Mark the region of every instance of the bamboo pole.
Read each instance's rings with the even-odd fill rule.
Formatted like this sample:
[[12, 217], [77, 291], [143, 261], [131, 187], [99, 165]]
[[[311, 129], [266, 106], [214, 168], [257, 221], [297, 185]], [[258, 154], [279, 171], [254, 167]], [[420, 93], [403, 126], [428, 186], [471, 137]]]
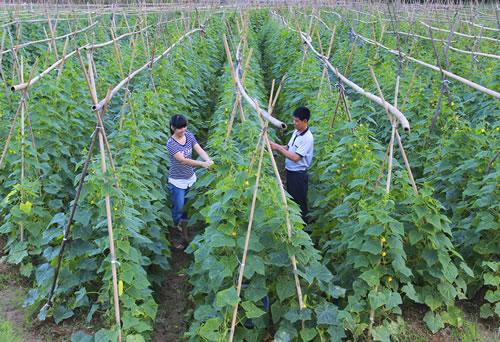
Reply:
[[90, 144], [79, 181], [74, 200], [70, 203], [72, 203], [70, 215], [64, 229], [64, 234], [63, 238], [61, 242], [59, 253], [57, 259], [55, 271], [52, 284], [49, 293], [47, 302], [41, 310], [47, 309], [52, 306], [52, 298], [55, 290], [62, 261], [66, 244], [70, 237], [72, 225], [77, 208], [84, 182], [84, 180], [87, 174], [88, 168], [93, 151], [95, 147], [96, 139], [99, 133], [98, 132], [99, 128], [96, 127], [92, 135], [92, 139]]
[[[500, 55], [499, 55], [477, 51], [470, 51], [457, 48], [450, 45], [448, 47], [449, 49], [460, 53], [485, 57], [497, 59], [500, 59]], [[397, 34], [415, 37], [425, 40], [433, 40], [429, 37], [416, 34], [411, 34], [406, 32], [398, 31], [397, 32], [393, 31], [389, 31], [388, 34]], [[435, 40], [442, 43], [444, 43], [444, 39], [438, 39], [440, 40]]]
[[[303, 69], [304, 65], [308, 50], [307, 46], [304, 46], [304, 52], [301, 65], [300, 71], [300, 75], [302, 75], [303, 71]], [[311, 17], [308, 28], [307, 33], [308, 36], [311, 36], [311, 32], [313, 29], [313, 18], [311, 15]]]
[[166, 24], [180, 20], [181, 19], [176, 19], [172, 20], [169, 20], [165, 21], [152, 25], [145, 26], [145, 27], [137, 31], [126, 33], [112, 39], [106, 42], [95, 44], [90, 45], [83, 47], [86, 49], [95, 49], [100, 48], [114, 44], [115, 42], [130, 36], [133, 36], [139, 34], [148, 29], [152, 27], [162, 26], [162, 25]]
[[[24, 157], [25, 151], [25, 101], [21, 101], [21, 114], [20, 127], [21, 161], [21, 173], [20, 178], [21, 192], [20, 190], [21, 196], [21, 202], [24, 202], [24, 193], [25, 163]], [[24, 72], [23, 59], [21, 56], [21, 60], [20, 77], [21, 81], [24, 82]], [[20, 240], [24, 242], [24, 225], [22, 222], [20, 225]]]
[[[330, 39], [326, 57], [329, 60], [331, 56], [334, 41], [335, 41], [336, 30], [336, 26], [334, 26], [331, 37]], [[321, 94], [322, 86], [325, 77], [328, 77], [328, 70], [326, 66], [323, 67], [322, 75], [318, 92], [317, 98], [319, 99]], [[328, 83], [330, 91], [332, 91], [331, 83], [328, 79]]]
[[[130, 99], [129, 82], [128, 81], [125, 85], [125, 91], [123, 103], [120, 112], [120, 118], [119, 129], [122, 130], [123, 126], [125, 110], [127, 99], [129, 99], [129, 104], [133, 118], [134, 116], [134, 111], [131, 100]], [[128, 70], [129, 75], [131, 73], [135, 58], [137, 49], [137, 44], [135, 44], [136, 39], [135, 38], [133, 39], [132, 52], [129, 67], [129, 72]], [[135, 119], [134, 117], [134, 124], [136, 124]]]
[[[119, 40], [129, 36], [137, 34], [143, 31], [144, 30], [133, 32], [130, 34], [125, 34], [121, 36], [104, 43], [100, 44], [87, 44], [65, 55], [59, 60], [57, 61], [39, 75], [33, 78], [29, 86], [31, 86], [57, 67], [61, 67], [65, 60], [71, 57], [76, 53], [78, 49], [83, 49], [87, 50], [101, 48], [115, 43]], [[20, 83], [22, 84], [15, 85], [11, 87], [11, 91], [15, 91], [23, 89], [29, 85], [26, 83]], [[150, 25], [147, 27], [152, 27], [155, 25]]]
[[[391, 115], [387, 109], [386, 112], [391, 123], [392, 128], [390, 142], [383, 162], [381, 168], [381, 172], [385, 164], [386, 158], [389, 158], [388, 165], [388, 172], [386, 184], [386, 193], [389, 193], [390, 189], [392, 170], [393, 149], [394, 145], [394, 140], [396, 137], [400, 150], [401, 154], [402, 154], [412, 187], [415, 193], [418, 195], [418, 190], [412, 173], [410, 164], [404, 149], [401, 139], [397, 130], [397, 126], [395, 123], [395, 118], [390, 116]], [[370, 72], [379, 93], [380, 97], [384, 98], [379, 84], [372, 67], [370, 65]], [[395, 107], [397, 104], [397, 96], [395, 99]], [[378, 184], [380, 176], [375, 183]]]
[[16, 125], [17, 119], [21, 110], [22, 106], [22, 102], [26, 101], [26, 99], [22, 96], [15, 114], [11, 122], [11, 127], [7, 136], [7, 137], [2, 154], [0, 158], [0, 169], [2, 169], [3, 162], [6, 156], [12, 135]]
[[[115, 320], [118, 330], [118, 342], [122, 340], [121, 326], [120, 309], [118, 289], [118, 280], [116, 266], [116, 255], [114, 246], [114, 242], [112, 220], [110, 196], [109, 192], [105, 191], [105, 202], [106, 218], [108, 230], [111, 265], [113, 288], [113, 297], [115, 313]], [[103, 174], [106, 174], [107, 170], [105, 153], [103, 125], [101, 126], [102, 121], [97, 121], [98, 133], [97, 131], [98, 136], [101, 161], [101, 169]], [[91, 58], [89, 62], [88, 74], [89, 86], [94, 104], [97, 104], [97, 95]], [[96, 113], [96, 117], [100, 118], [100, 113]], [[90, 57], [91, 57], [91, 53], [89, 53]]]
[[[265, 130], [262, 136], [263, 144], [266, 144], [267, 148], [273, 167], [273, 168], [277, 181], [279, 187], [284, 210], [287, 228], [288, 238], [291, 239], [292, 231], [292, 226], [290, 220], [287, 201], [285, 192], [277, 166], [276, 162], [273, 155], [269, 139], [268, 140], [267, 131]], [[300, 309], [304, 308], [302, 292], [300, 282], [298, 276], [297, 264], [295, 255], [291, 255], [291, 259], [293, 272], [294, 276], [298, 299]], [[263, 114], [261, 109], [258, 104], [249, 97], [243, 89], [242, 93], [245, 100], [259, 113], [258, 117], [268, 121], [261, 121], [261, 125], [267, 125], [268, 122], [273, 123], [272, 117], [270, 117], [270, 113], [266, 111], [266, 114]], [[237, 68], [234, 74], [238, 75], [241, 64], [241, 59], [239, 50], [240, 46], [238, 46], [237, 53]], [[224, 35], [224, 44], [227, 51], [229, 51], [227, 40]], [[241, 85], [241, 81], [238, 76], [236, 79], [239, 84], [240, 92], [243, 87]]]
[[[231, 111], [230, 118], [226, 133], [225, 142], [226, 144], [230, 136], [235, 118], [235, 116], [237, 108], [242, 106], [241, 103], [241, 96], [239, 92], [237, 90], [236, 94], [236, 98]], [[245, 64], [242, 77], [242, 84], [244, 84], [247, 72], [250, 62], [253, 51], [253, 48], [250, 48]], [[232, 69], [231, 60], [231, 56], [229, 55], [231, 54], [227, 55], [228, 61], [230, 64], [231, 69]], [[226, 53], [230, 52], [226, 49]]]
[[500, 32], [500, 29], [489, 27], [484, 25], [476, 24], [473, 22], [465, 20], [463, 20], [463, 22], [469, 24], [473, 26], [481, 29], [482, 30], [492, 31], [496, 32]]
[[[387, 47], [380, 43], [371, 39], [364, 37], [358, 33], [353, 32], [364, 41], [370, 44], [378, 46], [382, 48], [392, 54], [399, 55], [400, 53], [406, 59], [413, 62], [435, 71], [441, 72], [439, 67], [427, 63], [419, 60], [408, 55], [402, 52], [397, 51]], [[442, 70], [443, 73], [450, 78], [460, 82], [464, 84], [481, 92], [494, 97], [500, 100], [500, 93], [475, 83], [462, 77], [443, 69]]]
[[[444, 29], [431, 26], [422, 21], [419, 21], [419, 22], [430, 30], [434, 31], [438, 31], [448, 33], [449, 33], [452, 31]], [[455, 35], [467, 38], [475, 38], [474, 36], [458, 32], [454, 32]], [[481, 37], [485, 40], [491, 41], [496, 43], [500, 43], [500, 40], [498, 39], [493, 38], [489, 37]]]
[[[446, 93], [449, 98], [449, 102], [451, 102], [448, 85], [448, 81], [444, 73], [443, 74], [443, 69], [441, 65], [440, 58], [433, 38], [433, 34], [431, 29], [429, 27], [429, 32], [433, 48], [434, 53], [436, 58], [437, 64], [439, 66], [441, 78], [441, 83], [440, 92], [438, 100], [429, 130], [429, 132], [432, 132], [440, 112], [441, 103], [443, 95]], [[450, 44], [451, 38], [456, 28], [458, 22], [458, 18], [453, 25], [448, 37], [448, 41], [444, 49], [444, 65], [448, 70], [448, 65], [447, 48]]]
[[[268, 152], [270, 156], [274, 172], [276, 177], [280, 192], [284, 210], [287, 229], [288, 239], [291, 239], [292, 235], [292, 227], [289, 215], [288, 207], [285, 190], [278, 169], [270, 144], [270, 142], [266, 132], [264, 132], [263, 139], [267, 147]], [[295, 255], [292, 254], [291, 259], [293, 272], [297, 294], [299, 305], [299, 307], [301, 310], [305, 308], [304, 304], [303, 299], [302, 291], [298, 275], [297, 263]]]
[[[51, 36], [51, 41], [50, 41], [54, 50], [55, 61], [59, 59], [58, 55], [56, 42], [55, 39], [55, 27], [52, 26], [52, 22], [50, 17], [48, 14], [48, 23], [49, 29]], [[56, 24], [57, 26], [57, 22], [56, 20]], [[68, 38], [67, 36], [66, 38]]]
[[[349, 121], [352, 121], [348, 106], [347, 107], [347, 102], [345, 99], [345, 94], [344, 87], [341, 80], [338, 78], [338, 94], [335, 107], [334, 112], [329, 122], [329, 129], [331, 129], [336, 119], [336, 118], [341, 100], [343, 105], [344, 103], [344, 108], [348, 117]], [[352, 62], [354, 52], [356, 48], [355, 40], [352, 45], [352, 46], [344, 72], [345, 77], [348, 77], [350, 69], [350, 66]]]
[[[11, 127], [8, 134], [2, 154], [0, 158], [0, 169], [2, 168], [3, 162], [6, 156], [12, 135], [15, 128], [17, 119], [20, 113], [25, 111], [25, 103], [27, 99], [28, 95], [28, 88], [26, 88], [19, 102], [18, 107], [14, 116], [11, 122]], [[32, 68], [27, 81], [30, 81], [33, 76], [35, 70], [38, 63], [38, 61], [36, 61]], [[23, 73], [20, 68], [19, 78], [23, 80]], [[30, 126], [31, 129], [31, 123]], [[34, 143], [34, 137], [33, 140]]]
[[[408, 121], [404, 115], [396, 108], [390, 104], [384, 101], [379, 97], [371, 93], [366, 91], [358, 85], [339, 73], [338, 69], [331, 64], [325, 57], [318, 53], [315, 48], [311, 45], [311, 41], [310, 37], [306, 37], [303, 32], [300, 31], [298, 32], [302, 39], [309, 47], [318, 57], [326, 65], [333, 71], [340, 80], [351, 88], [358, 93], [362, 95], [372, 101], [383, 107], [387, 106], [390, 112], [395, 116], [406, 131], [410, 131], [410, 126]], [[294, 29], [289, 26], [286, 22], [284, 18], [274, 13], [275, 16], [279, 17], [282, 21], [290, 30], [295, 31]]]
[[[256, 176], [256, 182], [253, 194], [252, 199], [246, 235], [244, 245], [243, 255], [241, 260], [236, 291], [238, 297], [238, 301], [233, 310], [229, 339], [229, 342], [233, 341], [236, 324], [237, 314], [239, 303], [245, 268], [251, 234], [252, 229], [257, 197], [258, 192], [261, 173], [262, 168], [263, 156], [265, 148], [265, 144], [259, 139], [257, 146], [261, 145], [260, 154]], [[263, 135], [264, 131], [267, 129], [266, 125], [263, 129]]]
[[[285, 129], [287, 125], [273, 117], [266, 111], [261, 109], [256, 100], [252, 99], [247, 93], [241, 82], [239, 74], [241, 69], [241, 64], [240, 47], [239, 45], [236, 54], [237, 63], [236, 66], [236, 70], [233, 70], [232, 74], [238, 89], [242, 96], [247, 102], [261, 117], [277, 127]], [[225, 49], [229, 52], [229, 47], [227, 41], [224, 35], [224, 41]]]
[[[1, 54], [12, 53], [14, 49], [17, 50], [35, 44], [50, 42], [53, 38], [46, 38], [48, 39], [43, 39], [24, 43], [16, 45], [12, 48], [7, 50], [5, 50]], [[55, 40], [64, 39], [89, 30], [98, 24], [97, 22], [83, 29], [73, 32], [60, 36], [54, 38]]]
[[198, 28], [192, 30], [181, 37], [179, 39], [160, 55], [156, 57], [153, 61], [149, 61], [140, 68], [131, 73], [116, 86], [112, 90], [110, 93], [109, 99], [104, 99], [97, 103], [92, 106], [92, 110], [96, 111], [97, 110], [101, 110], [122, 87], [126, 84], [134, 77], [139, 73], [151, 65], [158, 61], [166, 55], [171, 52], [174, 47], [179, 44], [190, 35], [196, 32], [204, 30], [202, 28]]
[[397, 140], [401, 155], [402, 155], [408, 175], [413, 189], [416, 195], [418, 195], [418, 191], [411, 167], [408, 159], [400, 136], [397, 130], [396, 129], [395, 136]]

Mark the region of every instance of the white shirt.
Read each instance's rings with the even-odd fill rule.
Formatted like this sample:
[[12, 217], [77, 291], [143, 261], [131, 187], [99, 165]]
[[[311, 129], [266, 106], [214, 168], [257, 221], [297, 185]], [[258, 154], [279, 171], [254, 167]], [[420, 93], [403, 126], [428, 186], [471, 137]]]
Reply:
[[178, 179], [170, 178], [169, 177], [168, 182], [172, 184], [176, 187], [182, 189], [186, 189], [190, 187], [196, 182], [197, 178], [195, 173], [188, 179]]
[[306, 171], [311, 165], [313, 157], [314, 138], [308, 126], [306, 130], [300, 133], [296, 129], [292, 134], [292, 136], [288, 144], [288, 151], [296, 153], [302, 157], [297, 163], [287, 158], [285, 160], [285, 168], [290, 171]]

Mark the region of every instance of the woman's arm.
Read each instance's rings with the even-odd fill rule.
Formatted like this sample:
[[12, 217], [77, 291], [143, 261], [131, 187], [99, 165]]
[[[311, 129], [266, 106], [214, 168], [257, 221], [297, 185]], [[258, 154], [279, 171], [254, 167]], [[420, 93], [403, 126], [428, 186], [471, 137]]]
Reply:
[[174, 158], [181, 163], [185, 165], [189, 165], [195, 167], [203, 167], [207, 168], [214, 162], [201, 161], [190, 159], [185, 157], [183, 153], [180, 151], [174, 154]]
[[213, 162], [208, 155], [204, 150], [199, 144], [195, 144], [193, 147], [196, 152], [205, 162], [210, 162], [208, 163], [213, 164]]

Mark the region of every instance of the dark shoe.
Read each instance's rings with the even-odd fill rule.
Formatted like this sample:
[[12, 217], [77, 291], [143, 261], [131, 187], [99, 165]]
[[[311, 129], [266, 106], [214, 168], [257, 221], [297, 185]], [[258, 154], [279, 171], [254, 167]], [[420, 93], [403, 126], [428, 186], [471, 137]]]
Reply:
[[183, 250], [187, 247], [183, 241], [173, 241], [172, 243], [172, 247], [179, 250]]
[[172, 247], [176, 249], [183, 249], [187, 246], [186, 245], [182, 236], [182, 230], [180, 226], [176, 226], [176, 227], [171, 228], [169, 234], [169, 240], [171, 244]]
[[188, 220], [184, 219], [181, 219], [179, 223], [178, 228], [179, 226], [182, 234], [182, 237], [186, 243], [188, 243], [190, 239], [189, 237], [188, 226]]

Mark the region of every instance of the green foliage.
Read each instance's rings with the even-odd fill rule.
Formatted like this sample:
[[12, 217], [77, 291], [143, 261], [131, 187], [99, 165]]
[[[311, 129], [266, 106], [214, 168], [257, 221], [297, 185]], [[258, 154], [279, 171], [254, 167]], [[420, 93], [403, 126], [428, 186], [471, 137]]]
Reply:
[[[53, 306], [40, 312], [39, 319], [52, 317], [57, 324], [75, 315], [84, 315], [90, 323], [98, 311], [103, 329], [96, 334], [95, 340], [115, 340], [117, 329], [112, 324], [114, 320], [108, 233], [105, 208], [105, 195], [110, 195], [119, 285], [122, 328], [129, 341], [136, 334], [146, 335], [152, 330], [156, 315], [157, 305], [152, 295], [152, 283], [162, 283], [164, 271], [169, 268], [169, 252], [166, 231], [171, 221], [164, 186], [167, 174], [167, 154], [165, 147], [168, 131], [168, 121], [172, 113], [184, 113], [193, 124], [192, 131], [200, 132], [211, 101], [207, 94], [222, 54], [221, 48], [214, 45], [219, 23], [215, 20], [214, 27], [208, 26], [206, 39], [195, 36], [179, 45], [150, 72], [155, 85], [147, 75], [139, 75], [130, 86], [130, 92], [123, 106], [123, 98], [115, 97], [108, 107], [104, 122], [116, 170], [112, 171], [108, 160], [108, 170], [104, 174], [101, 169], [98, 144], [94, 151], [79, 203], [70, 238], [66, 245]], [[39, 308], [46, 302], [69, 213], [95, 121], [90, 110], [89, 95], [77, 62], [69, 60], [59, 81], [51, 74], [47, 76], [48, 86], [32, 90], [30, 101], [36, 101], [38, 106], [28, 107], [33, 119], [33, 130], [36, 138], [36, 151], [30, 141], [25, 144], [26, 178], [20, 183], [20, 161], [15, 151], [22, 147], [19, 136], [14, 136], [5, 169], [1, 172], [3, 200], [0, 205], [0, 214], [6, 217], [0, 229], [7, 240], [8, 263], [21, 264], [22, 274], [33, 279], [34, 284], [25, 301], [25, 305]], [[121, 67], [113, 55], [97, 49], [94, 57], [96, 61], [98, 94], [106, 93], [106, 84], [114, 85], [122, 78]], [[135, 57], [142, 65], [146, 59], [145, 46], [138, 46]], [[125, 47], [121, 56], [126, 61], [132, 60], [130, 47]], [[19, 227], [25, 228], [24, 241], [19, 241]], [[213, 56], [206, 55], [207, 50], [214, 52]], [[137, 68], [137, 60], [130, 68]]]
[[[428, 132], [440, 93], [441, 79], [436, 72], [404, 62], [399, 77], [399, 106], [411, 123], [412, 133], [400, 132], [420, 192], [416, 195], [410, 186], [408, 174], [396, 149], [390, 194], [385, 192], [385, 175], [380, 170], [390, 130], [385, 111], [346, 87], [348, 111], [337, 102], [338, 80], [310, 51], [306, 55], [299, 35], [285, 28], [265, 10], [250, 11], [248, 44], [254, 51], [244, 88], [265, 107], [271, 82], [287, 76], [274, 114], [289, 124], [291, 112], [301, 104], [312, 109], [311, 127], [315, 138], [315, 162], [311, 170], [312, 233], [305, 234], [297, 205], [288, 199], [293, 235], [288, 238], [280, 194], [266, 153], [240, 300], [234, 286], [240, 265], [256, 174], [257, 143], [261, 128], [253, 110], [244, 103], [245, 123], [237, 118], [229, 139], [224, 141], [235, 99], [234, 84], [223, 55], [222, 34], [226, 33], [233, 51], [238, 42], [239, 13], [210, 14], [203, 37], [193, 36], [175, 47], [166, 58], [136, 77], [128, 86], [129, 94], [118, 93], [108, 106], [104, 122], [116, 170], [101, 171], [98, 149], [94, 152], [65, 253], [52, 308], [40, 312], [39, 319], [52, 318], [57, 324], [73, 316], [85, 317], [89, 323], [99, 320], [102, 327], [93, 337], [76, 331], [71, 340], [94, 341], [116, 341], [117, 331], [114, 320], [105, 196], [110, 195], [115, 242], [123, 329], [126, 341], [143, 341], [152, 331], [158, 305], [153, 298], [153, 284], [161, 284], [170, 255], [166, 233], [171, 221], [165, 189], [168, 159], [164, 146], [168, 136], [168, 118], [177, 112], [188, 116], [189, 128], [215, 159], [216, 167], [202, 172], [190, 196], [190, 223], [204, 223], [206, 228], [187, 249], [195, 258], [188, 271], [195, 308], [186, 337], [192, 341], [221, 341], [227, 338], [233, 307], [239, 302], [236, 340], [261, 341], [272, 329], [276, 341], [314, 341], [371, 338], [380, 342], [400, 337], [405, 328], [402, 317], [403, 304], [416, 303], [427, 308], [423, 321], [433, 334], [449, 324], [464, 339], [477, 340], [475, 325], [467, 325], [454, 302], [483, 294], [479, 316], [494, 319], [500, 317], [499, 206], [497, 148], [499, 141], [498, 101], [454, 81], [442, 101], [435, 130]], [[86, 83], [77, 57], [66, 61], [60, 75], [55, 69], [29, 90], [23, 137], [17, 120], [0, 176], [0, 236], [5, 242], [5, 261], [19, 266], [20, 273], [34, 284], [24, 302], [31, 312], [39, 312], [49, 291], [72, 202], [95, 124]], [[356, 38], [351, 30], [352, 21], [340, 21], [335, 14], [319, 11], [323, 21], [337, 30], [330, 62], [369, 92], [378, 93], [366, 66], [372, 65], [386, 99], [393, 104], [399, 58]], [[119, 43], [120, 56], [112, 47], [95, 50], [97, 92], [100, 98], [129, 73], [179, 38], [178, 25], [171, 23], [130, 43]], [[493, 89], [498, 89], [500, 68], [494, 60], [474, 59], [449, 50], [447, 70]], [[9, 92], [8, 85], [21, 83], [11, 53], [2, 56], [0, 104], [0, 141], [5, 141], [22, 95]], [[399, 40], [380, 26], [358, 22], [355, 31], [391, 47], [397, 46], [429, 64], [437, 64], [430, 41], [404, 36]], [[37, 60], [36, 75], [56, 61], [56, 55], [43, 44], [35, 44], [18, 51], [25, 65], [24, 80]], [[333, 33], [322, 24], [302, 14], [288, 12], [292, 25], [305, 31], [311, 26], [314, 47], [326, 49]], [[91, 41], [102, 42], [111, 39], [106, 16], [93, 31], [68, 40], [68, 52]], [[32, 24], [17, 32], [15, 24], [6, 27], [22, 42], [45, 38], [44, 25]], [[296, 256], [306, 308], [300, 311], [289, 257]], [[116, 16], [117, 36], [145, 19], [131, 14], [128, 18]], [[397, 23], [399, 30], [427, 35], [423, 27], [402, 21]], [[146, 15], [149, 25], [180, 13]], [[483, 39], [480, 50], [497, 54], [497, 45]], [[469, 41], [455, 36], [454, 47], [473, 50]], [[12, 341], [17, 338], [7, 323], [0, 331]], [[272, 140], [288, 140], [281, 132], [269, 130]], [[60, 24], [55, 35], [67, 34], [67, 26]], [[88, 26], [86, 18], [73, 21], [80, 27]], [[6, 50], [16, 43], [8, 37], [4, 40]], [[56, 41], [59, 54], [66, 42]], [[352, 64], [346, 64], [352, 50]]]
[[[235, 123], [229, 140], [224, 142], [228, 117], [235, 99], [234, 85], [228, 69], [221, 78], [223, 92], [213, 118], [208, 145], [217, 168], [202, 175], [195, 186], [202, 195], [192, 204], [206, 223], [205, 231], [194, 239], [188, 250], [195, 258], [189, 271], [190, 281], [193, 286], [192, 294], [196, 307], [192, 323], [186, 335], [192, 341], [206, 340], [217, 341], [226, 339], [234, 305], [238, 302], [234, 281], [239, 269], [248, 223], [251, 200], [255, 184], [257, 159], [250, 167], [252, 157], [259, 154], [255, 149], [260, 133], [256, 113], [244, 104], [247, 121]], [[332, 285], [333, 276], [321, 263], [320, 253], [313, 247], [311, 239], [302, 229], [302, 224], [297, 205], [288, 200], [293, 226], [292, 238], [288, 238], [285, 217], [279, 191], [268, 156], [264, 154], [264, 160], [257, 199], [248, 256], [246, 262], [235, 340], [262, 340], [270, 326], [270, 318], [277, 331], [276, 336], [298, 336], [307, 341], [314, 339], [316, 335], [338, 325], [338, 307], [329, 301], [342, 295], [341, 289]], [[253, 98], [257, 98], [261, 104], [266, 104], [258, 59], [253, 57], [245, 81], [245, 87]], [[290, 258], [294, 254], [297, 258], [301, 286], [307, 308], [299, 310], [295, 285]], [[258, 56], [254, 31], [249, 33], [249, 43], [254, 49], [254, 56]], [[306, 328], [301, 330], [301, 320], [306, 324]], [[253, 328], [247, 328], [250, 321]]]

